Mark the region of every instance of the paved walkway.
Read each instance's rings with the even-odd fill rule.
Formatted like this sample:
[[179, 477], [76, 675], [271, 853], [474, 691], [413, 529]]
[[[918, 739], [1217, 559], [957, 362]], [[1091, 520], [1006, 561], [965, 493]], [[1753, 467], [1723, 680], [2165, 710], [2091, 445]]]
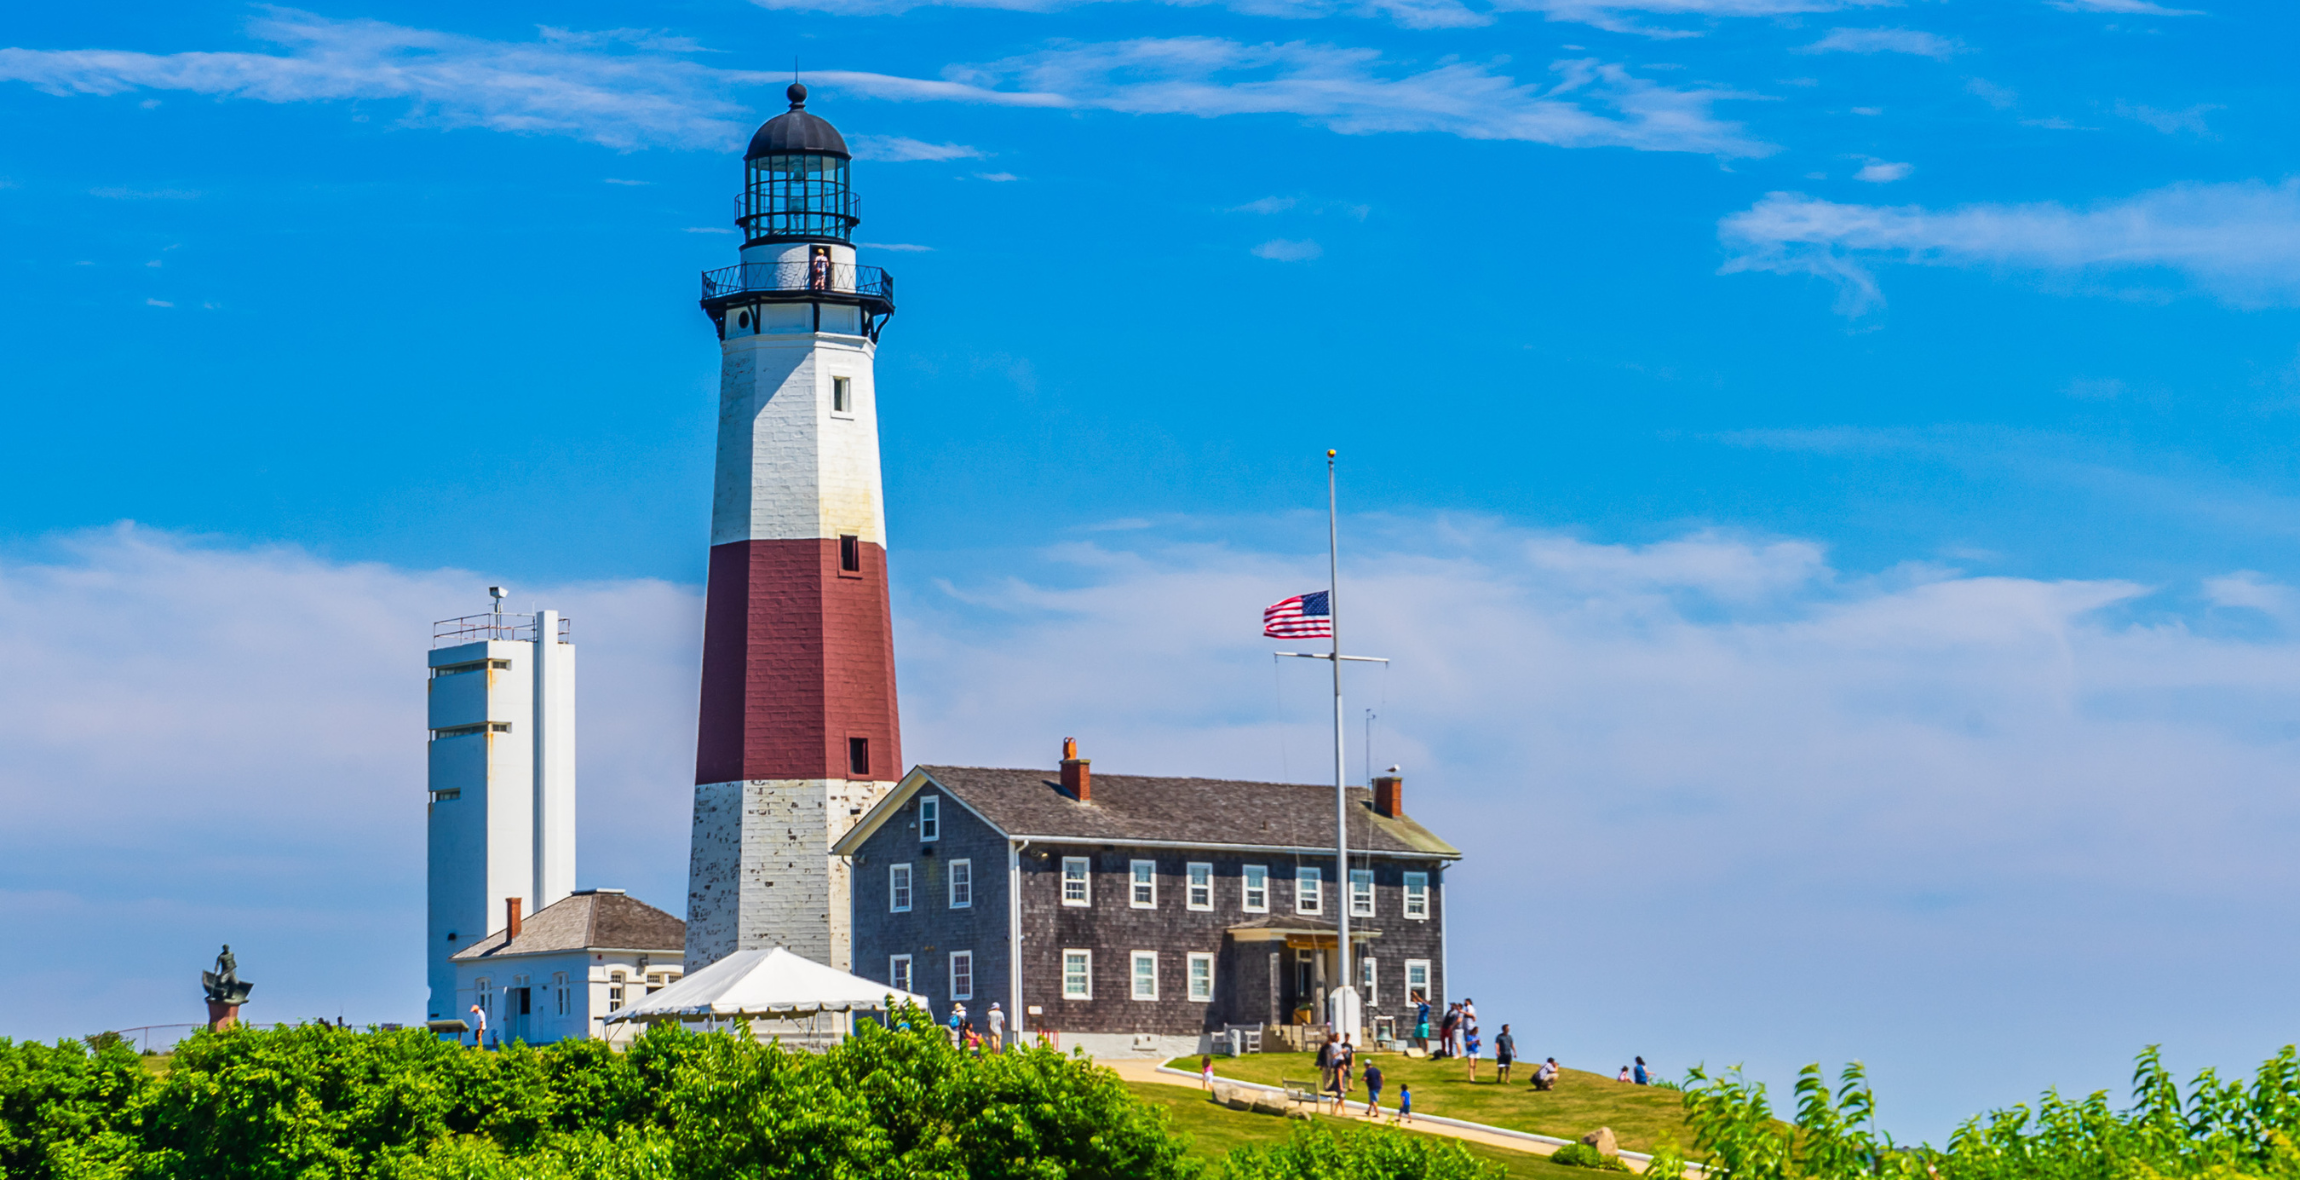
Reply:
[[[1467, 1128], [1417, 1121], [1411, 1124], [1400, 1124], [1399, 1129], [1454, 1138], [1506, 1149], [1546, 1156], [1555, 1151], [1557, 1146]], [[1199, 1080], [1191, 1076], [1159, 1072], [1160, 1061], [1137, 1059], [1133, 1060], [1097, 1060], [1127, 1081], [1165, 1084], [1197, 1089], [1201, 1087]], [[1393, 1108], [1378, 1120], [1365, 1117], [1363, 1101], [1345, 1104], [1346, 1120], [1357, 1123], [1387, 1122], [1396, 1115]], [[1643, 1172], [1643, 1164], [1637, 1161], [1625, 1161], [1638, 1171]]]

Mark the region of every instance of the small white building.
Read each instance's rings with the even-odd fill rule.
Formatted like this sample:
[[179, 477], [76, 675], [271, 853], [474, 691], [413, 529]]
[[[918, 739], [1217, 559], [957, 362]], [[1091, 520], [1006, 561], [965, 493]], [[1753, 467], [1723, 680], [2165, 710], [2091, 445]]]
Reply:
[[[470, 1019], [468, 1010], [475, 1002], [486, 1013], [490, 1044], [545, 1043], [564, 1039], [607, 1036], [606, 1015], [682, 978], [685, 922], [614, 889], [580, 890], [526, 918], [510, 913], [505, 927], [453, 955], [455, 1006], [446, 1018]], [[617, 1024], [617, 1040], [628, 1036], [630, 1026]]]
[[502, 588], [495, 588], [496, 612], [437, 622], [428, 661], [428, 914], [425, 952], [429, 1020], [464, 1016], [469, 1000], [459, 1002], [453, 956], [503, 929], [508, 898], [532, 915], [568, 896], [575, 884], [574, 652], [564, 620], [551, 610], [529, 615], [500, 613]]

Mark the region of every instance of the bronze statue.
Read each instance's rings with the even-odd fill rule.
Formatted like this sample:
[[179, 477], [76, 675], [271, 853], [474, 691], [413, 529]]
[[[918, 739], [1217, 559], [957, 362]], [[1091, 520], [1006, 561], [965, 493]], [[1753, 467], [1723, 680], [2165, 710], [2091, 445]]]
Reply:
[[252, 984], [239, 980], [236, 973], [236, 958], [232, 955], [229, 945], [225, 943], [216, 961], [214, 971], [203, 972], [202, 977], [208, 1001], [213, 1004], [234, 1005], [244, 1004], [252, 988]]

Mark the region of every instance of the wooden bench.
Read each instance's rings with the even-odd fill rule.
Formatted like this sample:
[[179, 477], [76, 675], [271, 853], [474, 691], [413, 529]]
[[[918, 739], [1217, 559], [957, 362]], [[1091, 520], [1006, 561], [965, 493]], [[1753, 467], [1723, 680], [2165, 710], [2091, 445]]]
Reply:
[[1321, 1091], [1317, 1082], [1300, 1080], [1281, 1079], [1279, 1085], [1283, 1089], [1288, 1102], [1295, 1105], [1306, 1103], [1316, 1106], [1330, 1100], [1331, 1095]]

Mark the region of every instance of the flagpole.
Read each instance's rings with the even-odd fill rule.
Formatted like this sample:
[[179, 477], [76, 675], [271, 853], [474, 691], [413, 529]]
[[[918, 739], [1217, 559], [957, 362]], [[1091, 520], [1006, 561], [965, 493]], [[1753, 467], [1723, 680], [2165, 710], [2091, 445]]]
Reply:
[[[1344, 705], [1342, 691], [1338, 599], [1338, 505], [1336, 485], [1336, 449], [1327, 452], [1329, 493], [1329, 612], [1334, 699], [1335, 772], [1337, 823], [1338, 966], [1341, 977], [1336, 987], [1354, 990], [1350, 921], [1352, 890], [1348, 861]], [[1341, 1010], [1328, 1017], [1338, 1025], [1353, 1006], [1345, 1002], [1335, 1006]], [[1348, 1043], [1356, 1044], [1358, 1030], [1354, 1028], [1337, 1029]]]

